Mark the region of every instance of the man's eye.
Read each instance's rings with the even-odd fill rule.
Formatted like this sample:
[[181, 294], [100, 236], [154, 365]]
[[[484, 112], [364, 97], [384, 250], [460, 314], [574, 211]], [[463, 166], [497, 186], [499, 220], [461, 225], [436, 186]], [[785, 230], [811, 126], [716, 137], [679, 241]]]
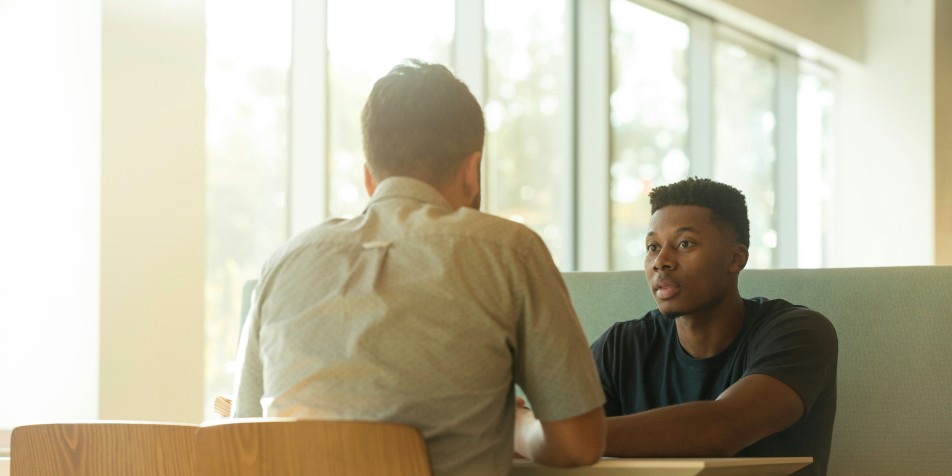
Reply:
[[649, 243], [651, 244], [647, 244], [646, 247], [647, 251], [652, 252], [654, 252], [658, 250], [658, 245], [657, 245], [653, 243]]
[[685, 240], [678, 243], [679, 248], [687, 248], [693, 245], [691, 242]]

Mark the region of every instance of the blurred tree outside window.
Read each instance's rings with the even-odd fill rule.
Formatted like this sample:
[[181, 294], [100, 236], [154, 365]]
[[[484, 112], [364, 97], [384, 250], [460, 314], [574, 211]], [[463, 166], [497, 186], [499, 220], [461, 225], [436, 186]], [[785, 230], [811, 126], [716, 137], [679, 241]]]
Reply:
[[254, 0], [206, 0], [207, 40], [206, 72], [207, 234], [205, 302], [206, 360], [206, 418], [213, 417], [212, 406], [214, 395], [232, 393], [234, 373], [233, 367], [239, 332], [238, 325], [242, 286], [249, 279], [256, 279], [266, 258], [288, 238], [287, 208], [288, 161], [288, 75], [291, 58], [291, 0], [270, 1]]
[[566, 2], [535, 0], [515, 2], [504, 0], [485, 0], [487, 94], [485, 109], [487, 132], [485, 166], [488, 174], [484, 196], [486, 211], [526, 225], [542, 237], [558, 265], [568, 260], [571, 230], [572, 168], [570, 145], [571, 127], [568, 118], [570, 100], [565, 79], [570, 74], [566, 57]]
[[329, 138], [328, 151], [328, 217], [352, 217], [360, 214], [369, 202], [364, 186], [364, 158], [360, 116], [364, 105], [375, 81], [384, 75], [394, 66], [409, 58], [451, 66], [455, 24], [455, 10], [453, 1], [439, 0], [407, 0], [398, 2], [381, 0], [328, 0], [328, 22], [327, 26], [329, 90], [328, 95]]
[[832, 73], [813, 64], [804, 64], [799, 79], [798, 96], [797, 145], [798, 185], [798, 217], [797, 221], [798, 243], [798, 268], [821, 268], [827, 261], [825, 242], [829, 234], [831, 189], [833, 142], [832, 114], [835, 98], [832, 81]]
[[713, 179], [729, 184], [739, 189], [746, 196], [750, 223], [750, 255], [747, 268], [772, 268], [778, 243], [775, 212], [776, 198], [776, 151], [775, 147], [777, 66], [771, 57], [727, 36], [719, 36], [714, 47], [714, 148]]
[[650, 212], [648, 194], [652, 188], [686, 178], [690, 165], [686, 150], [687, 134], [690, 120], [688, 116], [687, 53], [689, 42], [688, 24], [626, 0], [612, 0], [611, 5], [611, 48], [612, 60], [610, 108], [611, 130], [610, 200], [611, 206], [611, 269], [642, 269], [645, 252], [645, 239]]

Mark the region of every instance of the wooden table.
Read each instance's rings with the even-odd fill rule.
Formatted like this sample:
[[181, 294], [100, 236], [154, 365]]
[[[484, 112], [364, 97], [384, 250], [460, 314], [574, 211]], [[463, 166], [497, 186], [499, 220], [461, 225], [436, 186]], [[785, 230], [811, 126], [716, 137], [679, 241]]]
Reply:
[[[542, 476], [546, 475], [561, 476], [672, 476], [711, 475], [764, 476], [785, 476], [811, 463], [813, 458], [805, 457], [792, 457], [788, 458], [724, 458], [702, 459], [621, 459], [605, 458], [589, 468], [561, 469], [542, 466], [523, 460], [515, 460], [510, 476]], [[0, 456], [0, 476], [10, 476], [10, 458]]]
[[773, 457], [771, 458], [673, 458], [669, 459], [617, 458], [604, 458], [592, 466], [583, 468], [561, 469], [542, 466], [525, 460], [515, 460], [509, 476], [685, 476], [702, 475], [761, 476], [783, 476], [788, 475], [813, 462], [812, 457]]

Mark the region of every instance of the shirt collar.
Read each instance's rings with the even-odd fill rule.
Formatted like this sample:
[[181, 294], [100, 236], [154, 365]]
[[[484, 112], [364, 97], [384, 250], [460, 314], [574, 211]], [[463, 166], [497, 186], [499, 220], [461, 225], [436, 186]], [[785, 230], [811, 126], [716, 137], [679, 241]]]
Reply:
[[381, 201], [393, 198], [397, 198], [410, 199], [447, 209], [448, 210], [453, 210], [447, 199], [433, 186], [415, 178], [400, 176], [394, 176], [385, 179], [379, 183], [368, 205], [368, 209]]

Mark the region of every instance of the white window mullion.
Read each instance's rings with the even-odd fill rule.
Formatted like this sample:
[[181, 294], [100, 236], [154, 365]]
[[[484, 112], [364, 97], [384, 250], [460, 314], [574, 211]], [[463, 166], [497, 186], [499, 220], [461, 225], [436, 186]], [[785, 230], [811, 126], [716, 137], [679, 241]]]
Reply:
[[485, 81], [486, 77], [484, 11], [484, 0], [456, 0], [455, 9], [454, 63], [455, 73], [469, 88], [481, 105], [485, 106], [487, 91]]
[[[485, 107], [488, 93], [486, 82], [485, 35], [484, 19], [485, 15], [485, 6], [483, 0], [456, 0], [455, 7], [455, 29], [453, 45], [453, 65], [454, 73], [466, 84], [481, 106]], [[486, 159], [481, 164], [481, 192], [484, 202], [489, 195], [489, 163]]]
[[777, 52], [777, 64], [778, 68], [776, 108], [777, 112], [776, 143], [777, 156], [775, 185], [777, 239], [776, 261], [775, 268], [796, 268], [798, 264], [798, 166], [797, 139], [797, 104], [799, 68], [797, 58], [792, 54], [782, 50]]
[[688, 112], [689, 118], [688, 141], [688, 155], [690, 159], [690, 175], [705, 178], [711, 178], [713, 174], [714, 126], [713, 103], [714, 80], [713, 73], [713, 46], [715, 41], [713, 23], [710, 19], [697, 15], [690, 15], [688, 22], [690, 30], [690, 44], [688, 52]]
[[611, 28], [609, 2], [602, 0], [577, 0], [577, 25], [576, 99], [577, 129], [576, 152], [577, 199], [576, 204], [577, 269], [583, 271], [607, 271], [610, 267], [610, 170], [610, 71], [610, 34]]
[[293, 235], [324, 220], [328, 216], [327, 198], [329, 174], [326, 161], [328, 136], [327, 69], [327, 0], [292, 0], [292, 52], [290, 74], [289, 115], [289, 146], [290, 150], [288, 220], [289, 234]]
[[566, 210], [571, 210], [565, 216], [564, 222], [559, 224], [561, 229], [567, 232], [561, 260], [563, 270], [577, 270], [579, 263], [578, 233], [579, 216], [578, 199], [579, 193], [577, 172], [580, 166], [580, 156], [577, 149], [577, 134], [576, 73], [578, 53], [576, 9], [578, 3], [574, 0], [564, 0], [564, 27], [565, 35], [564, 44], [566, 53], [563, 58], [563, 70], [561, 98], [565, 109], [562, 139], [564, 143], [562, 150], [567, 154], [566, 161], [576, 173], [566, 174], [562, 189], [568, 192], [562, 195], [561, 206]]

